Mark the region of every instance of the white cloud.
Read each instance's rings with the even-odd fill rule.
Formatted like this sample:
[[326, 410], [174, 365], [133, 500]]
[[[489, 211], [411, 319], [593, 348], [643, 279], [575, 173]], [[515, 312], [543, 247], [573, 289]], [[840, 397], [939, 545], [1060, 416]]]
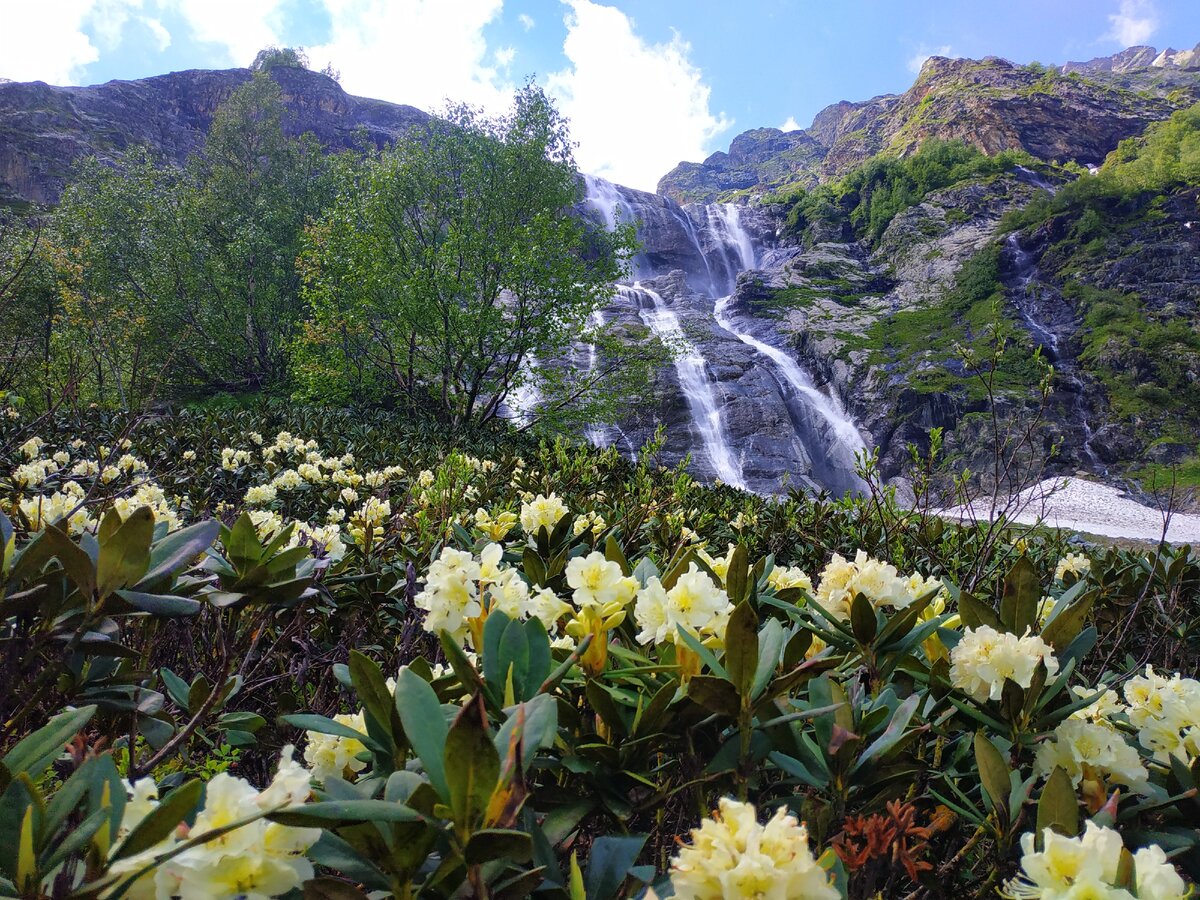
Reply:
[[156, 41], [157, 50], [162, 53], [170, 46], [172, 39], [171, 35], [159, 19], [149, 17], [142, 20], [144, 24], [148, 29]]
[[1107, 16], [1111, 26], [1102, 39], [1114, 41], [1123, 48], [1146, 44], [1157, 29], [1159, 24], [1157, 11], [1151, 0], [1121, 0], [1118, 12]]
[[525, 13], [518, 14], [518, 21], [526, 31], [532, 30], [535, 25], [535, 20], [529, 15]]
[[794, 116], [789, 116], [782, 124], [777, 127], [784, 132], [789, 132], [801, 129], [802, 126], [797, 122]]
[[581, 169], [636, 188], [654, 190], [658, 179], [682, 160], [700, 160], [706, 156], [709, 142], [734, 123], [709, 109], [710, 90], [700, 69], [689, 60], [690, 46], [677, 32], [668, 43], [649, 44], [634, 31], [634, 24], [622, 11], [587, 0], [562, 0], [570, 9], [566, 17], [567, 35], [562, 49], [570, 67], [548, 76], [547, 87], [570, 120], [572, 137], [580, 144], [575, 155]]
[[943, 44], [931, 50], [922, 45], [916, 54], [909, 58], [907, 62], [907, 68], [915, 74], [918, 74], [926, 61], [933, 56], [949, 57], [952, 52], [951, 44]]
[[55, 6], [54, 15], [49, 15], [45, 6], [35, 3], [14, 2], [6, 5], [2, 13], [4, 26], [0, 28], [0, 77], [18, 81], [40, 80], [56, 84], [72, 84], [83, 67], [99, 59], [99, 52], [84, 29], [93, 14], [94, 0], [63, 0]]
[[[417, 106], [428, 110], [440, 108], [446, 99], [471, 103], [496, 113], [510, 106], [513, 88], [493, 65], [488, 65], [489, 51], [482, 30], [499, 15], [503, 0], [462, 0], [453, 4], [440, 0], [322, 0], [333, 22], [330, 42], [307, 50], [312, 64], [317, 69], [329, 62], [341, 72], [341, 84], [348, 92]], [[498, 62], [503, 48], [493, 58]]]
[[497, 49], [494, 54], [494, 58], [498, 66], [506, 68], [511, 65], [516, 55], [516, 49], [511, 47], [502, 47]]
[[197, 40], [219, 46], [224, 50], [226, 63], [240, 67], [248, 67], [260, 49], [281, 43], [282, 17], [282, 0], [167, 0], [167, 5], [175, 7], [185, 20], [192, 34]]

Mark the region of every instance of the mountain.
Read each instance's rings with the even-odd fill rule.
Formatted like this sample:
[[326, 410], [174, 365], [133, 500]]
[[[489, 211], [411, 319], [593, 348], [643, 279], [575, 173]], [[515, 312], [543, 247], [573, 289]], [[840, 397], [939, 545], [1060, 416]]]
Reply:
[[[943, 429], [943, 454], [957, 471], [989, 472], [994, 443], [992, 410], [1007, 429], [1032, 424], [1022, 449], [1060, 474], [1081, 471], [1113, 481], [1142, 478], [1167, 464], [1200, 470], [1200, 149], [1200, 69], [1196, 52], [1136, 47], [1105, 58], [1055, 67], [933, 57], [906, 92], [828, 106], [803, 130], [753, 129], [701, 163], [681, 163], [649, 194], [590, 179], [584, 212], [602, 226], [636, 221], [643, 250], [600, 321], [643, 326], [685, 351], [655, 379], [660, 402], [611, 425], [589, 428], [588, 438], [636, 452], [661, 423], [667, 426], [665, 462], [691, 458], [696, 473], [771, 492], [790, 486], [854, 489], [853, 455], [865, 446], [878, 453], [880, 475], [902, 486], [912, 470], [907, 446], [930, 447], [933, 428]], [[89, 153], [108, 157], [143, 143], [178, 163], [201, 144], [216, 107], [250, 76], [249, 70], [186, 72], [77, 89], [0, 82], [0, 203], [55, 203], [75, 159]], [[330, 150], [390, 142], [428, 116], [417, 109], [347, 95], [331, 78], [301, 69], [274, 69], [289, 114], [288, 133], [313, 132]], [[997, 326], [1007, 349], [986, 386], [962, 350], [985, 355]], [[1035, 353], [1054, 367], [1043, 399]]]
[[[230, 94], [253, 75], [248, 69], [182, 71], [134, 81], [114, 81], [88, 87], [60, 87], [39, 83], [0, 83], [0, 202], [56, 203], [76, 160], [91, 153], [104, 158], [141, 144], [180, 164], [201, 145], [215, 111]], [[330, 150], [361, 146], [360, 134], [380, 148], [429, 117], [426, 113], [413, 107], [349, 95], [330, 77], [301, 68], [277, 67], [270, 74], [279, 85], [289, 114], [284, 127], [292, 136], [311, 131]]]
[[713, 200], [833, 181], [879, 152], [910, 153], [929, 138], [964, 141], [988, 154], [1021, 149], [1040, 159], [1098, 165], [1120, 140], [1140, 134], [1148, 125], [1200, 100], [1198, 71], [1173, 63], [1155, 64], [1159, 58], [1184, 60], [1186, 54], [1133, 47], [1113, 57], [1055, 68], [1037, 65], [1018, 66], [997, 57], [974, 60], [931, 57], [924, 64], [914, 84], [901, 95], [884, 95], [862, 102], [838, 102], [819, 112], [809, 128], [786, 133], [774, 128], [753, 129], [734, 138], [727, 152], [716, 152], [701, 163], [681, 163], [659, 181], [658, 192], [682, 202]]

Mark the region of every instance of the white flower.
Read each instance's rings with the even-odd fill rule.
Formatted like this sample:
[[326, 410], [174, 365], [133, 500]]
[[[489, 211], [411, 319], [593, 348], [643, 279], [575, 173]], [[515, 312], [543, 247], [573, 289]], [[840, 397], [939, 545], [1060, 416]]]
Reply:
[[481, 616], [483, 610], [477, 593], [481, 566], [470, 553], [445, 546], [438, 559], [432, 563], [426, 577], [424, 589], [414, 598], [415, 605], [427, 613], [423, 628], [435, 634], [444, 629], [461, 644], [468, 636], [467, 620]]
[[300, 473], [293, 469], [286, 469], [277, 474], [272, 484], [279, 490], [288, 491], [297, 489], [301, 487], [305, 484], [305, 480], [301, 477]]
[[[311, 771], [311, 778], [322, 782], [331, 777], [345, 777], [347, 772], [352, 774], [362, 771], [366, 766], [365, 762], [355, 757], [366, 749], [364, 744], [358, 739], [307, 731], [306, 744], [303, 756]], [[364, 734], [366, 730], [364, 715], [361, 711], [355, 715], [341, 714], [333, 716], [333, 721]]]
[[1070, 718], [1056, 726], [1053, 739], [1039, 745], [1035, 761], [1035, 770], [1039, 775], [1048, 776], [1056, 766], [1061, 766], [1077, 788], [1083, 778], [1085, 767], [1135, 791], [1145, 793], [1149, 787], [1149, 774], [1135, 748], [1128, 744], [1122, 735], [1113, 728], [1080, 719]]
[[1055, 579], [1062, 582], [1067, 574], [1071, 574], [1077, 579], [1081, 579], [1090, 571], [1091, 561], [1086, 555], [1078, 553], [1071, 553], [1060, 559], [1056, 566]]
[[245, 494], [245, 502], [249, 505], [261, 506], [269, 503], [275, 500], [277, 495], [276, 488], [270, 484], [251, 486]]
[[1151, 751], [1158, 762], [1166, 763], [1172, 755], [1188, 764], [1200, 754], [1200, 682], [1177, 673], [1169, 678], [1158, 675], [1149, 664], [1143, 674], [1130, 679], [1124, 686], [1124, 694], [1127, 705], [1126, 711], [1130, 724], [1139, 730], [1139, 741], [1143, 747]]
[[831, 884], [829, 874], [818, 865], [809, 847], [807, 829], [781, 806], [766, 825], [758, 825], [754, 806], [723, 797], [719, 802], [719, 811], [691, 831], [691, 843], [683, 845], [672, 862], [671, 879], [678, 900], [724, 900], [730, 898], [837, 900], [839, 893]]
[[904, 608], [913, 603], [914, 597], [910, 590], [911, 579], [903, 579], [894, 566], [868, 556], [860, 549], [852, 562], [835, 553], [830, 562], [821, 573], [814, 599], [824, 610], [841, 619], [849, 619], [851, 605], [858, 594], [863, 594], [877, 608], [885, 607]]
[[19, 450], [26, 458], [32, 460], [38, 457], [43, 446], [45, 446], [45, 441], [39, 437], [35, 436], [29, 439], [20, 446]]
[[638, 637], [640, 643], [678, 642], [680, 628], [697, 637], [710, 636], [723, 641], [725, 624], [732, 607], [725, 591], [715, 585], [709, 576], [692, 563], [687, 572], [680, 576], [670, 591], [664, 590], [658, 578], [650, 578], [645, 588], [638, 592], [634, 613], [635, 620], [641, 628]]
[[520, 513], [520, 520], [522, 527], [529, 536], [536, 536], [541, 528], [546, 528], [547, 532], [552, 532], [557, 523], [567, 514], [568, 510], [564, 503], [552, 492], [549, 496], [539, 495], [534, 499], [522, 505]]
[[[1034, 833], [1026, 833], [1021, 837], [1022, 875], [1005, 883], [1001, 892], [1007, 898], [1111, 898], [1115, 900], [1130, 900], [1132, 894], [1116, 886], [1123, 847], [1122, 837], [1115, 831], [1087, 820], [1084, 834], [1076, 837], [1065, 837], [1046, 827], [1042, 833], [1043, 850], [1037, 852]], [[1181, 900], [1186, 894], [1186, 885], [1166, 860], [1161, 848], [1153, 845], [1138, 851], [1135, 857], [1138, 900]]]
[[967, 629], [951, 653], [950, 679], [953, 685], [979, 701], [1000, 699], [1005, 681], [1010, 680], [1025, 688], [1030, 687], [1038, 662], [1044, 663], [1048, 676], [1053, 676], [1060, 668], [1051, 648], [1038, 636], [1026, 635], [1020, 638], [1010, 633], [1002, 634], [989, 626], [984, 625], [977, 629]]
[[623, 576], [621, 568], [617, 563], [609, 560], [601, 553], [594, 551], [588, 555], [573, 558], [566, 567], [566, 577], [568, 585], [573, 589], [572, 599], [577, 607], [581, 609], [588, 607], [604, 607], [617, 600], [621, 592]]

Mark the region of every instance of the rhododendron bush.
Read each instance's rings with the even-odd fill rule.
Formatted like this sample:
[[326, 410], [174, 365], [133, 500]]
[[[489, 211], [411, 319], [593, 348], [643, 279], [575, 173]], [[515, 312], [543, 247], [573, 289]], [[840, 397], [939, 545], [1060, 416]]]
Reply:
[[953, 527], [903, 509], [881, 488], [863, 501], [756, 497], [657, 466], [652, 445], [632, 464], [611, 452], [481, 435], [454, 443], [377, 418], [303, 408], [256, 413], [182, 412], [150, 420], [5, 416], [0, 575], [0, 721], [0, 893], [21, 897], [914, 897], [1185, 897], [1200, 870], [1200, 683], [1193, 678], [1200, 563], [1188, 548], [1108, 549], [1047, 531], [998, 525]]

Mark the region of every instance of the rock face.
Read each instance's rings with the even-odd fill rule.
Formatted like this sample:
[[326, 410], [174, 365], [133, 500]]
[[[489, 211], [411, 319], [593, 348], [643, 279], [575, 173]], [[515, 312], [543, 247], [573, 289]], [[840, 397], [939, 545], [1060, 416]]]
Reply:
[[1146, 126], [1200, 99], [1200, 62], [1193, 51], [1159, 53], [1152, 48], [1131, 48], [1122, 54], [1086, 63], [1070, 63], [1060, 69], [1037, 66], [1018, 66], [997, 57], [974, 60], [933, 57], [926, 61], [915, 83], [902, 95], [884, 95], [860, 103], [840, 102], [820, 111], [809, 128], [785, 134], [776, 129], [758, 129], [736, 136], [727, 153], [715, 153], [701, 164], [683, 163], [660, 180], [658, 192], [679, 201], [710, 201], [734, 191], [762, 192], [790, 185], [806, 186], [836, 178], [880, 151], [908, 153], [930, 138], [964, 141], [991, 155], [1004, 150], [1024, 150], [1041, 159], [1099, 164], [1120, 140], [1142, 133]]
[[632, 282], [622, 286], [604, 316], [608, 322], [647, 327], [674, 351], [674, 361], [657, 375], [656, 408], [631, 412], [611, 428], [598, 430], [606, 441], [635, 453], [661, 424], [667, 439], [660, 458], [671, 465], [689, 455], [696, 475], [774, 494], [792, 488], [843, 493], [860, 489], [853, 454], [863, 446], [863, 439], [835, 396], [823, 391], [784, 348], [785, 342], [772, 321], [754, 315], [742, 298], [760, 280], [755, 274], [761, 266], [774, 266], [795, 252], [774, 247], [776, 223], [764, 209], [730, 204], [677, 204], [672, 200], [589, 178], [586, 211], [600, 226], [612, 228], [617, 222], [635, 223], [644, 249], [634, 261]]
[[[102, 157], [142, 144], [178, 164], [201, 145], [217, 108], [236, 88], [251, 78], [250, 69], [184, 71], [135, 81], [114, 81], [90, 87], [57, 87], [39, 83], [0, 83], [0, 201], [22, 201], [45, 205], [57, 202], [75, 160], [92, 153]], [[360, 145], [355, 134], [362, 129], [373, 144], [382, 147], [429, 117], [416, 108], [347, 95], [332, 78], [301, 68], [274, 68], [270, 75], [280, 86], [288, 114], [284, 127], [289, 134], [313, 133], [328, 149], [344, 149]]]
[[1059, 69], [1066, 74], [1076, 72], [1089, 75], [1103, 73], [1126, 73], [1148, 68], [1174, 69], [1189, 69], [1200, 68], [1200, 43], [1195, 48], [1179, 51], [1168, 48], [1160, 52], [1153, 47], [1142, 45], [1130, 47], [1110, 56], [1094, 58], [1085, 62], [1068, 62]]

